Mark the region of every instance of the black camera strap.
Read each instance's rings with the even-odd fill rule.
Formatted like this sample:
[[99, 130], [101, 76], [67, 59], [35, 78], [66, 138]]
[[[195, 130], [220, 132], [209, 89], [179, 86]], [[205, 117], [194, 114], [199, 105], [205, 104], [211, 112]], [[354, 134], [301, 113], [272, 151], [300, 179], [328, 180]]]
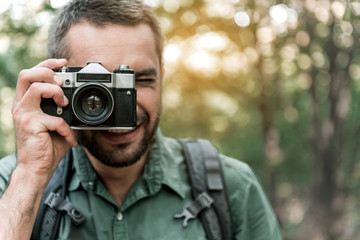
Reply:
[[58, 232], [62, 215], [64, 214], [68, 214], [72, 220], [73, 224], [77, 226], [86, 220], [84, 217], [70, 202], [65, 199], [66, 190], [74, 170], [72, 160], [72, 151], [70, 150], [60, 162], [43, 194], [33, 229], [31, 239], [38, 240], [43, 240], [56, 239]]
[[190, 219], [195, 218], [199, 215], [208, 239], [211, 240], [228, 240], [233, 239], [232, 232], [230, 210], [220, 162], [219, 156], [217, 150], [209, 141], [201, 139], [192, 141], [193, 140], [184, 140], [180, 140], [182, 145], [192, 187], [192, 193], [194, 200], [189, 206], [185, 207], [181, 213], [174, 216], [176, 218], [184, 218], [183, 226], [186, 227], [187, 223]]

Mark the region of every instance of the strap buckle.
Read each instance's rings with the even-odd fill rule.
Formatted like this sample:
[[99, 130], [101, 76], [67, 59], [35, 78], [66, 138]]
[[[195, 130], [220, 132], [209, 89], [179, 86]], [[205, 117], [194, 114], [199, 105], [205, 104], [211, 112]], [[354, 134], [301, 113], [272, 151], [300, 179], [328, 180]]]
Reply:
[[184, 228], [187, 227], [188, 221], [197, 217], [198, 214], [203, 210], [210, 207], [211, 205], [214, 201], [207, 192], [202, 192], [204, 193], [199, 194], [197, 198], [188, 206], [184, 208], [182, 212], [173, 216], [177, 219], [184, 218], [183, 225]]
[[57, 193], [51, 192], [46, 199], [44, 203], [51, 208], [57, 210], [62, 211], [66, 211], [67, 215], [69, 215], [73, 223], [77, 226], [84, 222], [85, 218], [83, 214], [70, 202], [61, 197], [59, 193]]

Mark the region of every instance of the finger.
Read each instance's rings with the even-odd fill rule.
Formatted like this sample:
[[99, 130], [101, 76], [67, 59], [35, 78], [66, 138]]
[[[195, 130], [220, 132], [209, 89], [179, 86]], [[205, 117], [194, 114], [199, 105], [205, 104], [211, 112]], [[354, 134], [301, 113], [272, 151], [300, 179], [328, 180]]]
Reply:
[[41, 68], [23, 70], [20, 72], [17, 84], [16, 93], [16, 101], [20, 100], [28, 89], [32, 83], [39, 82], [51, 83], [52, 84], [60, 85], [63, 83], [62, 82], [61, 78], [56, 75], [51, 69], [41, 67]]
[[65, 59], [48, 59], [44, 61], [35, 66], [36, 67], [55, 68], [59, 68], [66, 65], [67, 64], [67, 60]]
[[64, 81], [53, 72], [50, 68], [57, 68], [66, 65], [67, 61], [64, 59], [49, 59], [45, 61], [30, 69], [22, 70], [19, 74], [16, 91], [15, 102], [20, 100], [23, 96], [32, 83], [37, 82], [43, 82], [55, 84], [61, 86]]
[[42, 98], [52, 98], [57, 105], [64, 107], [68, 105], [69, 101], [64, 94], [63, 90], [58, 86], [53, 84], [43, 83], [33, 83], [23, 97], [20, 102], [21, 104], [20, 103], [21, 108], [25, 109], [29, 109], [37, 107], [40, 107], [40, 105]]
[[[71, 146], [76, 146], [77, 144], [74, 132], [66, 122], [62, 118], [49, 115], [41, 111], [35, 111], [27, 110], [22, 108], [18, 108], [21, 110], [13, 115], [14, 123], [17, 134], [21, 133], [24, 135], [35, 135], [39, 137], [41, 133], [56, 132], [63, 137], [65, 142], [66, 142]], [[19, 112], [24, 110], [26, 114]], [[17, 136], [17, 141], [21, 138]]]
[[76, 138], [74, 132], [70, 127], [65, 121], [64, 119], [57, 117], [47, 115], [47, 116], [48, 117], [43, 119], [46, 120], [44, 123], [48, 130], [57, 132], [60, 136], [64, 137], [65, 141], [71, 146], [75, 147], [77, 144]]
[[77, 144], [74, 132], [66, 122], [62, 118], [49, 115], [41, 111], [33, 111], [19, 107], [19, 111], [14, 113], [13, 118], [17, 141], [21, 140], [25, 136], [37, 135], [35, 136], [39, 138], [41, 133], [57, 132], [59, 136], [63, 137], [65, 142], [66, 142], [71, 146], [76, 146]]

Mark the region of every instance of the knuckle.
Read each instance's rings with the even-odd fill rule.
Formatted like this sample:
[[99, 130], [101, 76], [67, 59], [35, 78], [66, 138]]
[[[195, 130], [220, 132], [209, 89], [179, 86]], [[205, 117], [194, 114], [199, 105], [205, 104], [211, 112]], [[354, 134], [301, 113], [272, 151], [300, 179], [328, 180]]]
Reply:
[[24, 69], [20, 71], [18, 77], [18, 81], [22, 82], [23, 81], [27, 80], [27, 76], [28, 76], [29, 69]]
[[51, 70], [47, 68], [38, 68], [39, 74], [39, 76], [42, 82], [46, 81], [48, 82], [54, 78], [54, 72]]
[[12, 113], [13, 120], [14, 122], [18, 122], [18, 121], [21, 117], [23, 111], [22, 111], [23, 109], [18, 102], [17, 104], [14, 103], [12, 107], [11, 113]]
[[52, 122], [51, 124], [53, 128], [53, 130], [58, 132], [59, 134], [63, 136], [68, 135], [69, 129], [70, 129], [69, 127], [63, 118], [59, 117], [57, 117], [53, 116], [50, 121]]
[[12, 110], [12, 118], [14, 123], [18, 122], [18, 117], [19, 119], [18, 115], [19, 117], [18, 110], [18, 109], [15, 105]]
[[58, 117], [54, 117], [54, 123], [58, 126], [62, 126], [64, 122], [64, 120], [62, 118]]
[[23, 126], [26, 130], [27, 126], [31, 125], [32, 121], [33, 121], [33, 117], [31, 115], [27, 114], [28, 115], [23, 115], [20, 122], [21, 126]]
[[34, 117], [30, 114], [14, 114], [13, 117], [15, 125], [16, 126], [21, 127], [19, 128], [27, 130], [31, 127], [34, 120]]
[[63, 125], [63, 121], [64, 121], [61, 117], [53, 116], [52, 115], [50, 119], [49, 117], [49, 123], [51, 120], [52, 125], [56, 127], [57, 129], [57, 127], [61, 127]]
[[58, 125], [63, 128], [68, 126], [64, 119], [59, 117], [58, 118]]

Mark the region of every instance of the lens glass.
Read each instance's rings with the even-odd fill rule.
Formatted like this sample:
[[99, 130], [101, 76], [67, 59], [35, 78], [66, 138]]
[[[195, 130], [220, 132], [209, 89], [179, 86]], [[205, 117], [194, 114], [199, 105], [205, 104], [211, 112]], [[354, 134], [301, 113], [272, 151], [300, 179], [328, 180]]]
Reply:
[[103, 111], [104, 110], [103, 101], [99, 95], [95, 92], [89, 94], [82, 99], [82, 109], [85, 114], [89, 116], [96, 116], [100, 115]]

